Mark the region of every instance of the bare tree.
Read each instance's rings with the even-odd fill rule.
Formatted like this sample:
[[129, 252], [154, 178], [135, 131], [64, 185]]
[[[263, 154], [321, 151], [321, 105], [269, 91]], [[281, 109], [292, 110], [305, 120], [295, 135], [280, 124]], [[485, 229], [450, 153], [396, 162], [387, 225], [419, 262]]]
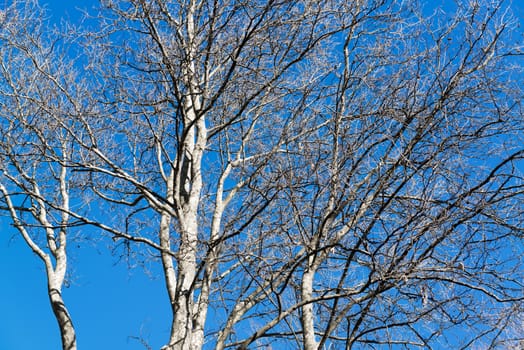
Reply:
[[1, 208], [34, 254], [44, 262], [47, 281], [47, 290], [52, 310], [58, 323], [64, 350], [76, 350], [76, 335], [70, 314], [62, 296], [62, 289], [66, 281], [68, 266], [67, 244], [71, 234], [70, 229], [74, 224], [68, 213], [71, 209], [71, 196], [79, 198], [67, 167], [73, 146], [70, 138], [60, 124], [65, 115], [75, 110], [67, 93], [71, 79], [79, 83], [73, 76], [72, 69], [73, 61], [60, 56], [56, 46], [63, 44], [46, 24], [44, 11], [35, 1], [14, 1], [11, 6], [3, 10], [0, 25], [0, 169], [0, 198]]
[[[111, 228], [115, 235], [149, 242], [150, 247], [159, 248], [174, 319], [168, 349], [199, 349], [204, 345], [207, 314], [212, 303], [219, 302], [216, 286], [242, 268], [242, 259], [229, 268], [233, 251], [227, 251], [229, 243], [241, 238], [242, 246], [250, 240], [243, 233], [276, 197], [277, 191], [266, 188], [266, 179], [258, 186], [258, 177], [267, 173], [275, 155], [286, 152], [286, 145], [319, 128], [307, 107], [320, 97], [312, 88], [324, 78], [330, 68], [323, 45], [331, 37], [343, 31], [348, 24], [341, 21], [340, 26], [331, 27], [333, 12], [324, 10], [320, 3], [271, 2], [258, 4], [189, 2], [182, 7], [162, 2], [108, 4], [115, 17], [109, 17], [104, 41], [94, 41], [89, 51], [95, 54], [93, 66], [104, 85], [92, 90], [103, 91], [102, 99], [110, 115], [98, 123], [95, 131], [91, 118], [83, 121], [90, 138], [81, 144], [92, 156], [92, 163], [78, 163], [78, 167], [91, 174], [94, 193], [118, 206], [130, 206], [125, 222], [126, 230]], [[247, 310], [233, 312], [233, 317], [216, 341], [217, 348], [225, 347], [231, 332]], [[141, 222], [145, 216], [159, 225], [146, 237], [142, 225], [139, 238], [131, 226]], [[305, 71], [308, 60], [315, 60], [316, 67], [310, 72]], [[114, 41], [114, 36], [123, 34], [129, 45]], [[304, 71], [300, 79], [294, 77], [300, 70]], [[271, 129], [268, 122], [281, 126]], [[300, 118], [302, 111], [309, 116]]]
[[[68, 97], [75, 111], [52, 118], [75, 151], [59, 163], [88, 182], [82, 189], [95, 197], [100, 207], [119, 213], [110, 218], [79, 212], [59, 203], [53, 207], [84, 224], [92, 224], [112, 234], [116, 242], [131, 242], [129, 259], [136, 259], [141, 251], [156, 252], [161, 263], [173, 317], [170, 338], [163, 349], [291, 347], [308, 349], [401, 347], [456, 348], [511, 346], [521, 340], [518, 321], [523, 315], [522, 256], [523, 218], [522, 137], [523, 127], [520, 48], [511, 35], [515, 23], [502, 1], [477, 1], [455, 5], [452, 14], [402, 1], [151, 1], [105, 1], [97, 19], [101, 29], [82, 38], [88, 63], [84, 77], [94, 95], [84, 94], [85, 100]], [[13, 153], [17, 162], [24, 152]]]
[[[103, 100], [111, 116], [101, 128], [119, 136], [106, 144], [108, 137], [93, 131], [85, 148], [93, 147], [96, 164], [81, 164], [94, 175], [93, 190], [117, 205], [128, 204], [127, 224], [140, 215], [157, 217], [158, 230], [145, 238], [129, 227], [126, 234], [154, 241], [159, 246], [173, 314], [172, 335], [166, 349], [201, 348], [207, 341], [218, 349], [292, 341], [307, 349], [374, 344], [401, 344], [431, 347], [435, 343], [459, 344], [445, 337], [461, 328], [474, 330], [460, 347], [483, 341], [495, 343], [512, 338], [502, 331], [521, 314], [521, 262], [504, 242], [521, 239], [522, 182], [515, 163], [523, 157], [519, 143], [510, 143], [522, 133], [519, 87], [505, 70], [506, 60], [514, 51], [503, 39], [512, 21], [500, 3], [460, 5], [450, 20], [424, 15], [424, 9], [398, 2], [334, 2], [270, 1], [257, 3], [188, 1], [184, 3], [131, 1], [108, 3], [107, 31], [93, 42], [94, 64], [105, 86]], [[210, 307], [215, 321], [206, 321]], [[101, 190], [114, 181], [109, 192]]]

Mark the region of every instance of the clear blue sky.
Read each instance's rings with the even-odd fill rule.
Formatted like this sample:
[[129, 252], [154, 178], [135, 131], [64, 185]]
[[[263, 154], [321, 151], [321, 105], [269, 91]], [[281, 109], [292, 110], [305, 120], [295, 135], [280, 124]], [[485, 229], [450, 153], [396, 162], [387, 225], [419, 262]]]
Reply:
[[[154, 279], [146, 275], [140, 267], [130, 270], [123, 264], [116, 264], [116, 260], [105, 247], [97, 248], [88, 244], [77, 245], [71, 244], [69, 252], [71, 256], [70, 265], [73, 276], [71, 288], [64, 289], [64, 298], [70, 310], [77, 332], [79, 349], [145, 349], [139, 342], [130, 338], [132, 336], [142, 336], [154, 349], [158, 349], [168, 340], [170, 320], [169, 307], [163, 281], [160, 277]], [[60, 338], [58, 329], [47, 298], [45, 275], [42, 262], [34, 255], [12, 228], [8, 224], [8, 220], [1, 220], [2, 225], [0, 233], [0, 274], [4, 283], [0, 288], [0, 350], [32, 350], [36, 349], [49, 350], [60, 348]], [[93, 0], [61, 1], [55, 0], [46, 2], [53, 20], [57, 21], [63, 17], [73, 20], [79, 16], [74, 7], [91, 8], [97, 2]], [[524, 6], [516, 4], [515, 9], [517, 15], [524, 19]]]

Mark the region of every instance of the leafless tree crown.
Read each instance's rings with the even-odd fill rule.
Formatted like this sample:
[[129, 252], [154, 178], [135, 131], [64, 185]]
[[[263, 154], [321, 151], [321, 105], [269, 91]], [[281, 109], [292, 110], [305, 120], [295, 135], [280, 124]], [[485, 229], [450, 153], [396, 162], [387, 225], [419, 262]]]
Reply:
[[131, 260], [151, 259], [162, 267], [172, 319], [170, 336], [162, 349], [299, 348], [307, 349], [414, 348], [508, 348], [523, 341], [523, 234], [524, 230], [522, 41], [510, 4], [494, 0], [432, 6], [414, 1], [332, 0], [183, 1], [103, 0], [96, 15], [74, 30], [50, 33], [36, 1], [16, 1], [0, 15], [0, 204], [16, 229], [46, 266], [51, 302], [61, 330], [64, 349], [76, 349], [75, 330], [60, 293], [67, 267], [66, 241], [82, 227], [112, 237], [115, 250]]

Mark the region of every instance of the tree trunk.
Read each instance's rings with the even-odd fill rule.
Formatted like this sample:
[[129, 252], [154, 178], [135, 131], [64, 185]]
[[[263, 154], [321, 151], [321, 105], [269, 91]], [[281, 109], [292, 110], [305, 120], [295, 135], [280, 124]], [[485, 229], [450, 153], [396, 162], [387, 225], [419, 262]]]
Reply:
[[[314, 325], [314, 318], [313, 303], [306, 303], [302, 308], [302, 319], [304, 350], [317, 350], [317, 343], [315, 338]], [[313, 293], [313, 282], [315, 271], [311, 269], [304, 272], [302, 279], [301, 291], [302, 297], [302, 301], [307, 301], [312, 299]]]
[[76, 341], [76, 334], [73, 325], [72, 320], [64, 303], [61, 294], [60, 290], [49, 286], [49, 290], [48, 292], [52, 308], [53, 311], [58, 323], [61, 335], [62, 345], [62, 350], [77, 350]]

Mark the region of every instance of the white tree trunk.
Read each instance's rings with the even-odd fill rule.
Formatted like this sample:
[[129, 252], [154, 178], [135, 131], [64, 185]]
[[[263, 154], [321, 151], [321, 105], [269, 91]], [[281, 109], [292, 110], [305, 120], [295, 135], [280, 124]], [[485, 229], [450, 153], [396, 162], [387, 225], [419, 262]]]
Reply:
[[62, 298], [60, 289], [54, 288], [50, 284], [48, 288], [48, 292], [51, 305], [54, 314], [59, 326], [61, 337], [63, 350], [77, 350], [76, 339], [76, 335], [71, 318]]
[[[315, 336], [313, 303], [308, 303], [302, 307], [302, 312], [301, 319], [303, 331], [304, 350], [316, 350], [318, 345]], [[309, 269], [305, 271], [302, 277], [301, 293], [302, 301], [305, 302], [312, 299], [313, 295], [313, 284], [315, 271], [313, 269]]]

